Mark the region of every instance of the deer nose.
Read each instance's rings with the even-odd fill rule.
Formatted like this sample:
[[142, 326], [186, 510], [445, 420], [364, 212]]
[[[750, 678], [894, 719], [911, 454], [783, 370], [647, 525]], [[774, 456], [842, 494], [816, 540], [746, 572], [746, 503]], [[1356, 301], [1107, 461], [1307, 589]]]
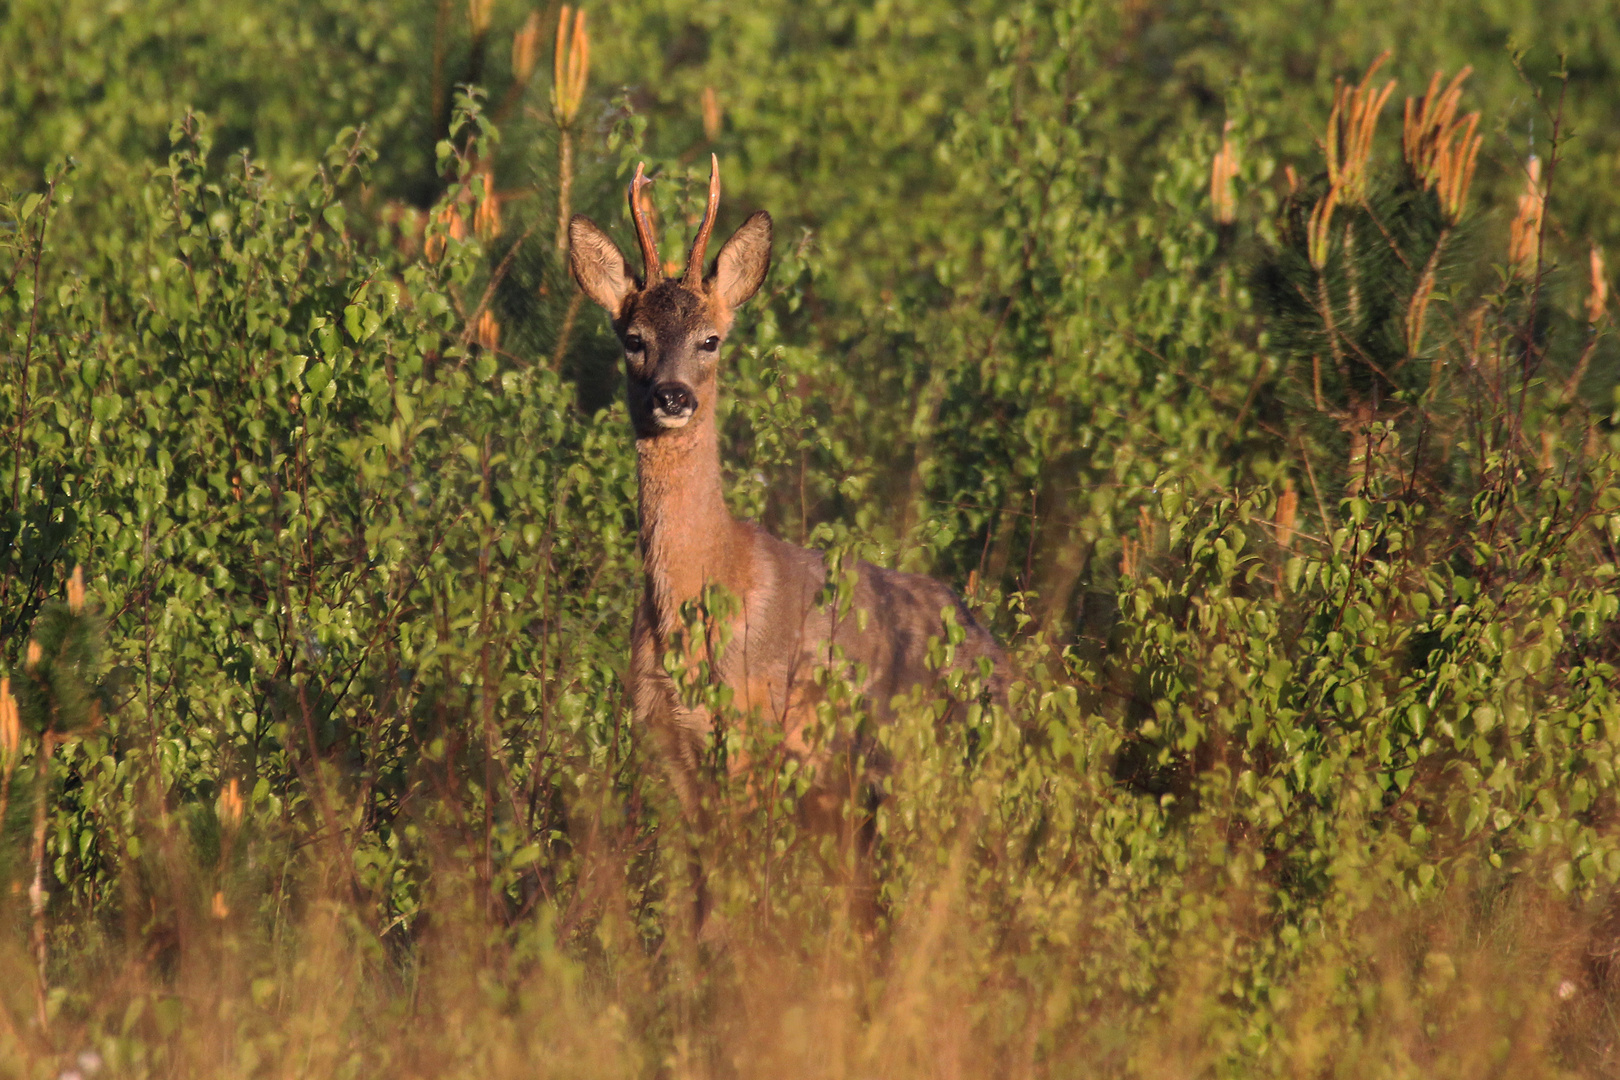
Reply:
[[677, 382], [667, 382], [656, 385], [651, 394], [656, 413], [672, 418], [683, 418], [690, 415], [696, 409], [696, 396], [687, 385]]

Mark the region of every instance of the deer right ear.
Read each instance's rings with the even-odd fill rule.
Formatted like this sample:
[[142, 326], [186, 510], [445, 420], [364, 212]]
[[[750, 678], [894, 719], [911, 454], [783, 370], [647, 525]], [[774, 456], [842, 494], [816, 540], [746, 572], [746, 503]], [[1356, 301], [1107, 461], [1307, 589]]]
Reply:
[[624, 258], [612, 240], [590, 219], [582, 215], [574, 215], [569, 224], [570, 268], [573, 276], [587, 297], [606, 310], [612, 318], [617, 319], [635, 284], [626, 266]]
[[745, 302], [759, 289], [769, 269], [771, 260], [772, 222], [768, 212], [757, 211], [747, 219], [722, 248], [716, 260], [712, 286], [728, 309], [733, 309]]

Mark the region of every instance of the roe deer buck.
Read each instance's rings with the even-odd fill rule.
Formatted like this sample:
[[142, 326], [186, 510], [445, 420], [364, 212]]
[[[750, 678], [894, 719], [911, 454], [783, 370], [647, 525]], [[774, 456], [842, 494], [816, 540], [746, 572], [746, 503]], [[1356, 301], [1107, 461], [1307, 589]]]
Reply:
[[[716, 419], [718, 350], [733, 322], [734, 311], [762, 286], [771, 259], [772, 219], [763, 210], [752, 214], [723, 246], [707, 274], [702, 265], [719, 206], [718, 160], [712, 157], [707, 209], [680, 279], [664, 279], [657, 245], [640, 203], [645, 171], [639, 165], [628, 193], [645, 275], [634, 279], [621, 252], [595, 223], [578, 214], [570, 222], [571, 271], [585, 294], [607, 311], [625, 352], [629, 413], [636, 440], [644, 588], [634, 621], [629, 682], [634, 717], [654, 732], [687, 816], [701, 819], [702, 763], [714, 720], [706, 709], [686, 705], [661, 656], [683, 629], [681, 607], [712, 585], [723, 586], [737, 602], [726, 645], [710, 663], [739, 711], [780, 727], [787, 752], [812, 763], [825, 762], [831, 751], [808, 744], [821, 692], [811, 674], [838, 647], [848, 665], [863, 665], [867, 676], [861, 687], [879, 720], [890, 713], [893, 697], [940, 676], [927, 665], [929, 639], [947, 636], [942, 612], [949, 608], [967, 635], [955, 652], [955, 668], [972, 670], [982, 656], [990, 658], [992, 692], [1004, 696], [1008, 668], [1002, 650], [948, 587], [927, 577], [857, 564], [852, 606], [837, 614], [816, 600], [828, 577], [824, 554], [789, 544], [729, 514], [723, 496]], [[805, 808], [820, 817], [850, 793], [819, 784]]]

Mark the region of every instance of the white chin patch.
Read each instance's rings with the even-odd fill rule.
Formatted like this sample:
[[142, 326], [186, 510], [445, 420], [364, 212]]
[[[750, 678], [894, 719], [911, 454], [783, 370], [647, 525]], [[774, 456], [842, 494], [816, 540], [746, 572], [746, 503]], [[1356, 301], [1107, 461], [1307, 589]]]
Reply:
[[660, 428], [666, 430], [678, 429], [687, 425], [692, 418], [692, 414], [677, 417], [660, 414], [655, 414], [655, 420]]

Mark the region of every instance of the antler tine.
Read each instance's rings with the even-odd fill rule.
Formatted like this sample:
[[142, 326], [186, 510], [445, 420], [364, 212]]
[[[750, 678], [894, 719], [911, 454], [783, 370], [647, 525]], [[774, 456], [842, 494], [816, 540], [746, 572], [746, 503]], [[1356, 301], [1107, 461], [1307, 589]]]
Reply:
[[662, 277], [662, 266], [656, 241], [652, 234], [651, 225], [642, 209], [640, 197], [642, 189], [650, 183], [644, 176], [644, 163], [638, 163], [628, 194], [629, 206], [644, 264], [644, 284], [649, 287], [659, 282]]
[[707, 245], [716, 221], [721, 190], [717, 156], [711, 152], [711, 171], [705, 215], [690, 252], [683, 278], [683, 285], [694, 290], [701, 284]]

